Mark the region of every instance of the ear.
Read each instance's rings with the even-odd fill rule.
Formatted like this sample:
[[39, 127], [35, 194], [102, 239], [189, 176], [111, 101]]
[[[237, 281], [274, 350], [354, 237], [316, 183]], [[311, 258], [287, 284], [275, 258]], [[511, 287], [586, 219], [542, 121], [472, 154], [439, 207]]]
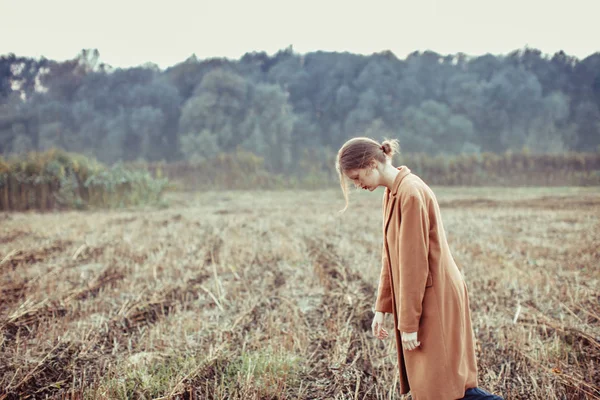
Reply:
[[376, 163], [373, 161], [372, 161], [364, 168], [365, 170], [365, 175], [368, 176], [371, 174], [376, 167]]

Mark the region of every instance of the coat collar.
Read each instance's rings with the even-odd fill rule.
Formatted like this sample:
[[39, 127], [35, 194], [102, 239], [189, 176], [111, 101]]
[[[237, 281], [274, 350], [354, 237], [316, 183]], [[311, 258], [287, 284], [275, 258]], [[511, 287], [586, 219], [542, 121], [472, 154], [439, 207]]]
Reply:
[[[392, 185], [391, 195], [395, 197], [397, 193], [401, 182], [411, 171], [410, 170], [407, 166], [402, 165], [402, 166], [396, 168], [399, 172], [396, 177]], [[386, 188], [386, 192], [390, 190]]]
[[410, 169], [405, 166], [396, 167], [399, 171], [393, 183], [392, 187], [391, 196], [389, 196], [389, 190], [386, 186], [386, 198], [384, 212], [384, 219], [383, 223], [384, 237], [387, 230], [388, 224], [390, 220], [395, 201], [396, 201], [396, 195], [398, 191], [401, 181], [410, 173]]

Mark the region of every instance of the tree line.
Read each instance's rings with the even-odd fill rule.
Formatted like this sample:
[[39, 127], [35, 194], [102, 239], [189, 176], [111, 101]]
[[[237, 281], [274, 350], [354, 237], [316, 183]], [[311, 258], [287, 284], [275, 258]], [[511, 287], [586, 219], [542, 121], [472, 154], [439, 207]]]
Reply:
[[444, 55], [429, 51], [413, 53], [401, 60], [390, 51], [369, 55], [329, 52], [295, 53], [291, 47], [270, 56], [263, 52], [247, 53], [238, 60], [216, 58], [201, 61], [194, 56], [163, 70], [152, 64], [129, 68], [115, 68], [101, 62], [98, 50], [83, 50], [73, 59], [60, 62], [44, 58], [36, 59], [9, 54], [0, 56], [0, 155], [58, 148], [87, 155], [109, 164], [121, 161], [204, 161], [223, 153], [232, 153], [240, 149], [261, 157], [269, 171], [294, 172], [306, 149], [327, 159], [346, 140], [353, 136], [392, 137], [400, 140], [403, 153], [422, 153], [434, 156], [529, 150], [533, 153], [596, 152], [600, 145], [600, 51], [581, 60], [561, 51], [551, 56], [530, 48], [518, 49], [506, 55], [468, 56], [464, 54]]

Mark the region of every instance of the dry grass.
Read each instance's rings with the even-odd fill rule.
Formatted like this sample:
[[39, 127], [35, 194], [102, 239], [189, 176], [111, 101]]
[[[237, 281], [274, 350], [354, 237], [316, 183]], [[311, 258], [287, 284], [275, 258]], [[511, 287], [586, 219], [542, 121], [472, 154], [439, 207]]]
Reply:
[[[148, 208], [124, 211], [0, 214], [0, 399], [29, 398], [149, 399], [154, 398], [212, 399], [399, 399], [394, 340], [379, 341], [371, 337], [370, 326], [381, 257], [381, 193], [357, 193], [343, 218], [336, 213], [344, 205], [338, 190], [315, 192], [210, 192], [199, 194], [173, 194], [169, 209]], [[436, 188], [454, 257], [462, 268], [470, 291], [481, 386], [508, 399], [600, 399], [600, 190], [593, 188], [536, 189]]]

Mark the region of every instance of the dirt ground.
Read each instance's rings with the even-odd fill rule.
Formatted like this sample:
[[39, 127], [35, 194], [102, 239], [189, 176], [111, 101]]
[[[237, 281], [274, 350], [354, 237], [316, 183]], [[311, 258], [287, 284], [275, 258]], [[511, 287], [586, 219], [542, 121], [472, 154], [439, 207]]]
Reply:
[[[154, 398], [208, 399], [399, 399], [398, 386], [394, 339], [381, 341], [372, 337], [370, 329], [381, 260], [381, 189], [375, 193], [351, 192], [350, 207], [342, 216], [338, 212], [344, 205], [340, 190], [302, 191], [169, 193], [170, 207], [108, 211], [78, 211], [54, 213], [0, 213], [0, 400], [23, 398], [149, 399]], [[510, 399], [600, 399], [600, 188], [435, 188], [453, 254], [469, 287], [481, 387]]]

